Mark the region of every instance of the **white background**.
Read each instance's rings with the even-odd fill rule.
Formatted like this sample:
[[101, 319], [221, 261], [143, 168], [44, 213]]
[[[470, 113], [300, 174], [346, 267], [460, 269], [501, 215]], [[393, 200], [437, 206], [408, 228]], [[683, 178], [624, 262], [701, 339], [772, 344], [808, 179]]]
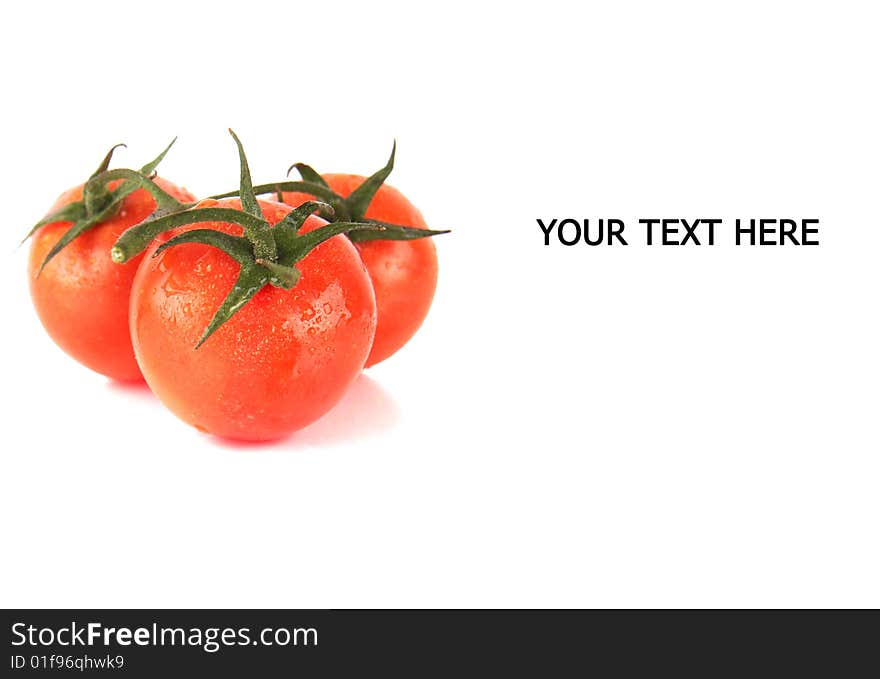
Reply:
[[[291, 3], [19, 3], [5, 8], [0, 33], [5, 102], [2, 108], [3, 439], [0, 457], [0, 605], [123, 607], [599, 606], [880, 606], [877, 265], [879, 253], [878, 17], [871, 3], [741, 2], [721, 10], [704, 3], [618, 3], [601, 8], [548, 2], [397, 5], [314, 3], [308, 10]], [[21, 238], [63, 189], [83, 181], [110, 144], [125, 140], [117, 165], [139, 166], [179, 134], [161, 174], [202, 195], [237, 186], [237, 166], [229, 125], [246, 143], [256, 181], [276, 180], [291, 162], [305, 160], [321, 170], [368, 173], [382, 165], [396, 136], [400, 154], [390, 183], [405, 191], [434, 226], [455, 230], [437, 241], [442, 267], [434, 308], [420, 334], [397, 356], [367, 373], [333, 413], [286, 441], [253, 447], [217, 442], [180, 423], [144, 390], [115, 385], [72, 362], [47, 339], [29, 303]], [[820, 247], [736, 248], [724, 229], [716, 247], [646, 248], [637, 236], [638, 217], [819, 217]], [[545, 247], [535, 218], [623, 218], [634, 243], [629, 248]]]

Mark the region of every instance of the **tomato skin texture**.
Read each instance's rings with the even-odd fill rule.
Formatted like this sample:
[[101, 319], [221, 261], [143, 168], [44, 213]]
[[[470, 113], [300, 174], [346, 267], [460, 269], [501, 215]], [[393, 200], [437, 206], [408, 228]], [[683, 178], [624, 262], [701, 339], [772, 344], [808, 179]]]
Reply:
[[[122, 265], [112, 262], [109, 253], [117, 238], [126, 230], [146, 218], [155, 209], [155, 202], [145, 190], [139, 189], [124, 199], [116, 215], [79, 236], [58, 253], [37, 277], [39, 269], [47, 254], [72, 224], [68, 222], [58, 222], [45, 225], [33, 235], [29, 254], [28, 269], [31, 297], [42, 324], [55, 343], [72, 357], [90, 369], [116, 380], [134, 381], [143, 379], [131, 345], [128, 324], [128, 309], [131, 284], [143, 255], [136, 257]], [[195, 199], [189, 192], [157, 177], [155, 183], [181, 201], [190, 202]], [[78, 186], [62, 194], [49, 212], [81, 199], [83, 186]], [[112, 189], [121, 182], [111, 182]]]
[[[355, 244], [368, 271], [375, 290], [378, 318], [375, 340], [365, 367], [370, 367], [390, 357], [406, 344], [420, 327], [430, 309], [437, 283], [438, 267], [436, 249], [432, 237], [409, 241], [368, 241]], [[420, 212], [396, 188], [383, 184], [377, 192], [365, 214], [366, 218], [417, 228], [428, 228]], [[337, 194], [346, 197], [364, 181], [364, 177], [346, 174], [324, 174], [323, 178]], [[295, 206], [314, 198], [306, 194], [289, 192], [282, 194], [285, 203]]]
[[[203, 431], [227, 438], [256, 441], [278, 439], [315, 421], [337, 403], [362, 368], [371, 347], [376, 323], [375, 298], [367, 273], [353, 246], [343, 235], [324, 242], [296, 265], [303, 275], [291, 291], [266, 285], [196, 350], [196, 344], [238, 276], [240, 266], [221, 250], [198, 243], [177, 245], [152, 258], [153, 244], [137, 273], [131, 296], [130, 326], [135, 352], [148, 384], [161, 401], [181, 419]], [[263, 200], [259, 204], [272, 226], [291, 210], [290, 206]], [[183, 227], [163, 236], [162, 240], [192, 228], [211, 228], [241, 236], [241, 229], [236, 225], [212, 222]], [[241, 209], [238, 199], [203, 201], [202, 205]], [[327, 223], [311, 216], [301, 229], [305, 232]]]

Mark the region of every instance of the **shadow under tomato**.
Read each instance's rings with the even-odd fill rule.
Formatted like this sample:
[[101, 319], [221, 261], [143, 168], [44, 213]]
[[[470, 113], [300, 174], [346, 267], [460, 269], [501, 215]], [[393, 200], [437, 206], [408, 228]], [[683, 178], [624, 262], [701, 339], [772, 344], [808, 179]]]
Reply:
[[144, 380], [130, 381], [123, 381], [108, 379], [107, 383], [107, 388], [119, 396], [124, 398], [142, 400], [154, 400], [154, 395]]
[[319, 420], [291, 436], [288, 440], [295, 445], [308, 445], [321, 446], [361, 440], [380, 434], [392, 428], [399, 418], [398, 406], [389, 393], [376, 381], [362, 372], [338, 404]]
[[316, 422], [297, 432], [278, 440], [249, 442], [212, 436], [210, 438], [214, 444], [224, 448], [247, 450], [280, 449], [293, 449], [310, 446], [319, 447], [366, 439], [389, 430], [399, 420], [399, 410], [396, 403], [377, 381], [361, 373], [337, 405]]

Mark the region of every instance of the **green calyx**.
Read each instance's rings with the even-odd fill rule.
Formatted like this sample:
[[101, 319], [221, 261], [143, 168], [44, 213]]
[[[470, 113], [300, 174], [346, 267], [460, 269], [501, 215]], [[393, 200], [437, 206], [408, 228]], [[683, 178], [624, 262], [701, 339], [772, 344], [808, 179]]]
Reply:
[[[320, 215], [331, 221], [347, 222], [352, 221], [372, 224], [384, 227], [381, 231], [360, 230], [347, 233], [348, 238], [356, 243], [372, 240], [413, 240], [448, 233], [450, 230], [430, 230], [392, 224], [366, 218], [365, 214], [376, 193], [393, 170], [396, 147], [395, 142], [386, 165], [362, 182], [349, 196], [345, 198], [334, 192], [320, 174], [310, 166], [304, 163], [294, 163], [288, 170], [288, 176], [295, 169], [301, 177], [301, 181], [287, 181], [251, 186], [252, 190], [256, 195], [271, 194], [278, 194], [280, 200], [281, 193], [285, 191], [305, 193], [327, 203], [333, 210], [333, 216]], [[217, 199], [239, 195], [239, 191], [231, 191], [211, 197]]]
[[204, 331], [195, 348], [199, 347], [266, 285], [288, 290], [294, 287], [302, 276], [296, 265], [320, 244], [338, 235], [365, 232], [382, 233], [386, 226], [365, 221], [337, 221], [302, 234], [300, 229], [310, 215], [318, 212], [333, 217], [334, 211], [330, 205], [317, 201], [310, 201], [294, 209], [273, 227], [264, 217], [256, 197], [258, 187], [253, 186], [245, 153], [237, 136], [229, 130], [238, 148], [240, 168], [240, 190], [231, 194], [240, 196], [242, 209], [215, 207], [182, 206], [178, 209], [168, 203], [165, 209], [156, 194], [157, 211], [146, 220], [123, 233], [112, 249], [111, 256], [116, 263], [124, 263], [147, 248], [158, 235], [178, 227], [209, 222], [222, 222], [236, 224], [242, 228], [243, 236], [235, 236], [213, 229], [194, 229], [175, 236], [158, 247], [153, 255], [157, 256], [167, 249], [185, 243], [200, 243], [222, 250], [240, 265], [240, 271], [235, 283]]
[[[175, 139], [154, 159], [142, 167], [139, 172], [114, 170], [107, 171], [115, 149], [125, 144], [117, 144], [110, 149], [84, 186], [82, 199], [68, 204], [49, 214], [34, 225], [22, 242], [26, 241], [45, 225], [58, 222], [72, 222], [71, 226], [47, 254], [38, 271], [37, 277], [57, 254], [77, 237], [112, 217], [118, 212], [124, 199], [139, 188], [145, 188], [155, 195], [151, 188], [161, 191], [153, 182], [150, 177], [177, 139]], [[116, 179], [125, 180], [112, 191], [108, 189], [108, 182]]]

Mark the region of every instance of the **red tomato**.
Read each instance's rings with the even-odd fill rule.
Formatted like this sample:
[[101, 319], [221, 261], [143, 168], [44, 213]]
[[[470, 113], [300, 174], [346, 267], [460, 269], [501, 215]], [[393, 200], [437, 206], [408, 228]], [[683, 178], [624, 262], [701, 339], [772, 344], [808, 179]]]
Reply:
[[[342, 235], [321, 244], [296, 265], [302, 276], [290, 291], [266, 285], [199, 347], [193, 349], [235, 282], [241, 267], [225, 252], [201, 243], [179, 244], [151, 257], [159, 242], [193, 228], [218, 230], [234, 235], [243, 234], [239, 225], [211, 222], [174, 229], [153, 244], [136, 275], [131, 295], [130, 326], [135, 353], [148, 383], [160, 400], [182, 419], [200, 430], [224, 437], [249, 440], [268, 440], [282, 437], [316, 420], [337, 403], [363, 366], [371, 347], [376, 325], [376, 307], [372, 285], [354, 246]], [[260, 206], [267, 221], [273, 226], [292, 210], [288, 205], [260, 200]], [[199, 207], [242, 208], [239, 199], [200, 202]], [[327, 223], [313, 215], [302, 226], [303, 234]]]
[[[437, 282], [438, 265], [435, 246], [432, 237], [406, 241], [376, 240], [354, 243], [367, 269], [375, 291], [378, 319], [375, 340], [365, 367], [369, 367], [386, 359], [403, 347], [416, 332], [426, 317], [432, 302]], [[382, 183], [365, 213], [365, 218], [416, 228], [428, 228], [420, 212], [397, 189]], [[364, 181], [364, 177], [347, 174], [326, 174], [322, 176], [334, 192], [346, 198]], [[313, 198], [306, 194], [289, 192], [281, 194], [285, 202], [295, 207]]]
[[[140, 380], [141, 373], [135, 359], [128, 328], [128, 307], [131, 285], [142, 256], [137, 257], [121, 266], [112, 261], [109, 252], [117, 238], [127, 229], [145, 219], [155, 208], [155, 201], [145, 190], [140, 189], [125, 197], [117, 214], [77, 237], [65, 247], [37, 274], [48, 252], [71, 226], [71, 222], [54, 222], [41, 227], [32, 237], [28, 266], [31, 296], [41, 322], [54, 341], [73, 358], [95, 371], [117, 380]], [[189, 192], [157, 177], [156, 184], [179, 200], [189, 203], [195, 199]], [[62, 194], [48, 213], [81, 199], [83, 186], [79, 186]], [[110, 182], [110, 189], [115, 188], [120, 182]]]

